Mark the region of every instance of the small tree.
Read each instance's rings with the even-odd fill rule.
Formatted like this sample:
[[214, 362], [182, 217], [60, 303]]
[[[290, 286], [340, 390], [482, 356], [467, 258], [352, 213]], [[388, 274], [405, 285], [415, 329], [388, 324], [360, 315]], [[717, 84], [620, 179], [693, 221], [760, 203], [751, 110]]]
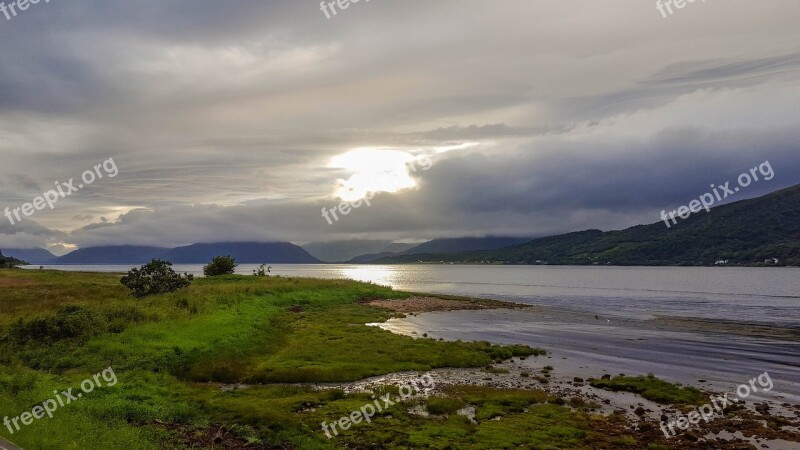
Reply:
[[127, 275], [122, 277], [120, 282], [131, 290], [133, 295], [138, 298], [156, 294], [172, 292], [188, 287], [193, 279], [193, 276], [189, 274], [182, 276], [178, 274], [171, 268], [173, 263], [155, 259], [149, 263], [142, 266], [138, 269], [135, 268], [129, 271]]
[[234, 274], [235, 270], [238, 265], [233, 257], [229, 256], [218, 256], [212, 259], [212, 260], [208, 265], [204, 266], [203, 271], [206, 276], [210, 277], [230, 274]]
[[255, 269], [253, 269], [253, 275], [259, 277], [267, 277], [272, 267], [270, 265], [268, 268], [266, 264], [262, 264], [259, 268]]

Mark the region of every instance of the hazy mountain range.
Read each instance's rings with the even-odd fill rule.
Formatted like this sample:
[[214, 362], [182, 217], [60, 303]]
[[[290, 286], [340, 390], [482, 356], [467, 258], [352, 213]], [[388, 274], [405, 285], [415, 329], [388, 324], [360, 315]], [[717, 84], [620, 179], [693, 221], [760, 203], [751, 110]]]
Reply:
[[322, 262], [300, 247], [290, 243], [279, 243], [235, 242], [237, 243], [204, 243], [175, 248], [167, 248], [144, 246], [104, 246], [79, 249], [58, 258], [43, 249], [30, 249], [26, 250], [12, 249], [4, 250], [8, 255], [35, 264], [143, 264], [155, 258], [162, 259], [181, 264], [197, 264], [209, 262], [213, 257], [221, 255], [231, 255], [241, 264], [318, 263]]
[[474, 237], [460, 238], [451, 238], [435, 239], [398, 252], [396, 251], [385, 251], [380, 253], [360, 255], [347, 261], [351, 263], [368, 263], [385, 258], [406, 256], [411, 255], [435, 253], [451, 253], [498, 249], [529, 241], [533, 238], [499, 237], [490, 236], [478, 238]]
[[26, 261], [32, 264], [46, 264], [51, 262], [58, 257], [45, 249], [37, 248], [29, 249], [7, 248], [2, 250], [5, 255], [19, 260]]
[[497, 250], [453, 253], [428, 253], [381, 258], [373, 262], [381, 264], [419, 262], [585, 265], [738, 265], [800, 265], [800, 184], [758, 198], [740, 201], [697, 213], [669, 228], [663, 221], [648, 225], [640, 225], [625, 230], [605, 232], [598, 230], [590, 230], [543, 238]]
[[250, 264], [272, 263], [303, 264], [347, 262], [356, 263], [365, 263], [382, 257], [434, 252], [456, 252], [497, 249], [516, 243], [529, 241], [529, 238], [484, 237], [478, 238], [436, 239], [422, 244], [394, 243], [390, 241], [355, 240], [308, 244], [302, 247], [289, 243], [218, 243], [196, 244], [172, 249], [159, 247], [129, 245], [90, 247], [76, 250], [66, 255], [58, 257], [43, 249], [4, 249], [7, 255], [34, 264], [141, 264], [155, 258], [164, 259], [177, 264], [194, 264], [205, 263], [217, 255], [233, 255], [239, 263]]
[[204, 243], [175, 248], [139, 246], [107, 246], [86, 248], [58, 257], [43, 249], [3, 249], [3, 255], [35, 264], [140, 264], [157, 257], [181, 264], [204, 264], [219, 255], [231, 255], [243, 264], [310, 264], [326, 262], [371, 263], [386, 264], [428, 262], [575, 265], [664, 265], [765, 264], [800, 265], [800, 184], [765, 196], [716, 207], [709, 212], [702, 211], [668, 228], [664, 222], [637, 226], [620, 231], [589, 230], [536, 239], [492, 236], [444, 239], [435, 239], [418, 245], [374, 240], [359, 240], [312, 243], [303, 247], [287, 242], [260, 243], [256, 242]]
[[345, 241], [317, 242], [311, 243], [301, 246], [313, 256], [325, 262], [333, 263], [338, 262], [346, 262], [361, 255], [370, 254], [384, 254], [389, 255], [402, 252], [418, 245], [411, 243], [397, 243], [387, 240], [349, 240]]

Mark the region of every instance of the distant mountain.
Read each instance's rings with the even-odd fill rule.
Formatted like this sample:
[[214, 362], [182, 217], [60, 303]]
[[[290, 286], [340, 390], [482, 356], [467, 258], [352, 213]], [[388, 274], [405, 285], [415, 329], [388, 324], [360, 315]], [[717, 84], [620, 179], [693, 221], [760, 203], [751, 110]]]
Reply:
[[237, 262], [246, 264], [277, 263], [320, 263], [320, 261], [309, 254], [301, 248], [291, 243], [272, 243], [238, 242], [236, 243], [214, 243], [196, 244], [172, 249], [146, 246], [112, 246], [90, 247], [77, 250], [51, 261], [52, 264], [144, 264], [155, 258], [167, 260], [177, 264], [193, 264], [208, 263], [213, 257], [223, 255], [230, 255], [236, 258]]
[[395, 257], [400, 255], [404, 255], [404, 253], [392, 252], [383, 252], [379, 253], [374, 253], [370, 254], [360, 255], [351, 259], [346, 263], [355, 264], [364, 264], [372, 262], [379, 259], [386, 258]]
[[419, 244], [401, 243], [392, 243], [382, 250], [383, 252], [392, 253], [400, 253], [410, 249], [418, 245]]
[[407, 249], [393, 252], [389, 250], [385, 250], [379, 253], [361, 255], [350, 260], [349, 263], [368, 263], [379, 259], [409, 255], [432, 253], [453, 253], [469, 251], [486, 250], [493, 250], [524, 242], [528, 242], [532, 238], [497, 237], [489, 236], [487, 237], [448, 238], [436, 239], [417, 245], [412, 245]]
[[599, 230], [590, 230], [543, 238], [497, 250], [459, 253], [454, 254], [438, 253], [407, 255], [378, 259], [372, 263], [440, 262], [573, 265], [601, 264], [622, 265], [713, 265], [717, 263], [731, 265], [758, 265], [774, 258], [782, 265], [800, 265], [800, 184], [759, 198], [740, 201], [696, 213], [668, 229], [664, 222], [637, 226], [621, 231], [603, 232]]
[[488, 250], [493, 250], [531, 241], [533, 238], [498, 237], [489, 236], [485, 237], [451, 238], [435, 239], [414, 247], [404, 252], [406, 254], [441, 253], [449, 253]]
[[344, 241], [316, 242], [307, 244], [302, 246], [308, 253], [322, 261], [329, 262], [339, 262], [346, 261], [361, 254], [384, 252], [392, 243], [392, 241], [384, 240], [348, 240]]
[[301, 246], [313, 256], [325, 262], [333, 263], [338, 262], [348, 262], [353, 259], [362, 258], [366, 255], [372, 255], [379, 254], [385, 256], [390, 256], [404, 251], [413, 247], [418, 244], [394, 243], [392, 241], [380, 240], [349, 240], [345, 241], [339, 241], [312, 243]]
[[245, 264], [308, 264], [321, 263], [321, 261], [311, 255], [301, 247], [287, 242], [264, 243], [252, 242], [235, 242], [231, 243], [207, 243], [195, 244], [170, 250], [163, 254], [163, 258], [176, 264], [191, 264], [208, 263], [214, 256], [229, 255], [235, 258], [238, 263]]
[[76, 250], [66, 255], [57, 258], [51, 263], [56, 264], [144, 264], [155, 258], [162, 258], [168, 249], [164, 248], [145, 246], [129, 246], [109, 246], [89, 247]]
[[51, 263], [58, 257], [46, 250], [41, 248], [18, 249], [16, 248], [8, 248], [4, 250], [6, 256], [25, 261], [31, 264], [46, 264]]

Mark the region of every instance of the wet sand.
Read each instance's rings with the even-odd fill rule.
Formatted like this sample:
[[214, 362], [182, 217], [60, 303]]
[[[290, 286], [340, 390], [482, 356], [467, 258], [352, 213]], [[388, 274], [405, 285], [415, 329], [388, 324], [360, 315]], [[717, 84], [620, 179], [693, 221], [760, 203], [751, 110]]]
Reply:
[[669, 320], [618, 319], [541, 307], [521, 310], [495, 309], [420, 313], [374, 325], [396, 333], [417, 337], [427, 333], [428, 337], [467, 341], [482, 340], [503, 344], [520, 343], [548, 350], [551, 364], [560, 372], [584, 378], [610, 374], [642, 375], [652, 373], [668, 381], [720, 392], [728, 392], [764, 372], [768, 372], [774, 382], [773, 391], [753, 394], [752, 399], [800, 405], [800, 342], [784, 338], [773, 338], [748, 334], [748, 328], [713, 327], [708, 324], [693, 330], [691, 324]]
[[369, 305], [388, 309], [396, 312], [405, 313], [437, 312], [448, 311], [479, 310], [492, 309], [510, 309], [529, 308], [529, 306], [491, 300], [462, 298], [453, 297], [449, 298], [425, 296], [415, 296], [405, 299], [386, 299], [372, 300], [368, 302]]

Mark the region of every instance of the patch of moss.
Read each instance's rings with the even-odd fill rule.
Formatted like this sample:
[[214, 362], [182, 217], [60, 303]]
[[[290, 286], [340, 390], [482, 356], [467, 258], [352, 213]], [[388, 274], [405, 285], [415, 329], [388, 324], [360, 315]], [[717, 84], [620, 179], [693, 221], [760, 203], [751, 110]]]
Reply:
[[453, 414], [466, 406], [465, 402], [459, 398], [440, 396], [432, 397], [427, 400], [426, 405], [427, 411], [431, 414], [438, 415]]
[[649, 400], [666, 404], [678, 404], [701, 405], [708, 401], [707, 396], [697, 389], [690, 387], [681, 387], [659, 379], [652, 375], [636, 377], [618, 376], [610, 379], [602, 380], [595, 380], [591, 382], [591, 386], [613, 391], [622, 391], [636, 393]]

